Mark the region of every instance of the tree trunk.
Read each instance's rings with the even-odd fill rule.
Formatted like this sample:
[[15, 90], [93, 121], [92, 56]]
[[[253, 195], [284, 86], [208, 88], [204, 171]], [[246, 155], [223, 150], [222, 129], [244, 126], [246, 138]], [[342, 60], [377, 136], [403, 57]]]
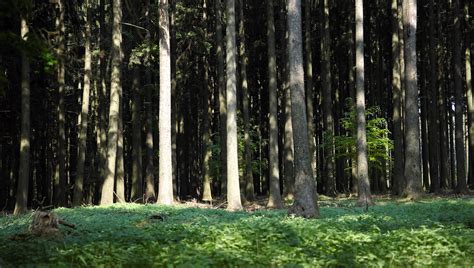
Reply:
[[402, 49], [400, 39], [404, 30], [400, 28], [401, 14], [398, 13], [398, 4], [397, 0], [392, 0], [391, 9], [392, 7], [392, 84], [393, 106], [393, 111], [392, 115], [393, 125], [394, 153], [393, 190], [392, 189], [393, 194], [399, 195], [403, 192], [404, 170], [403, 134], [402, 130], [401, 105], [402, 104], [401, 97], [401, 86], [402, 88], [401, 79], [400, 53]]
[[223, 35], [222, 30], [222, 13], [221, 0], [215, 0], [216, 24], [216, 45], [217, 67], [217, 81], [219, 96], [219, 119], [220, 127], [219, 131], [221, 155], [220, 154], [221, 164], [221, 195], [224, 195], [226, 193], [227, 181], [227, 169], [226, 164], [227, 159], [226, 136], [227, 138], [226, 129], [226, 101], [225, 90], [224, 67]]
[[331, 73], [331, 67], [330, 63], [331, 59], [330, 39], [329, 12], [329, 0], [323, 0], [324, 2], [322, 17], [323, 21], [321, 47], [321, 56], [322, 72], [321, 76], [323, 91], [323, 108], [325, 131], [325, 142], [327, 143], [325, 151], [325, 169], [326, 173], [325, 180], [325, 191], [328, 196], [335, 196], [336, 194], [334, 171], [334, 126], [332, 98]]
[[121, 25], [122, 15], [121, 0], [113, 0], [113, 14], [112, 37], [112, 53], [110, 97], [109, 120], [107, 146], [107, 154], [106, 175], [102, 187], [102, 193], [100, 203], [102, 205], [113, 204], [113, 199], [114, 181], [116, 173], [117, 151], [119, 124], [121, 81], [122, 47], [121, 49], [122, 39], [122, 32]]
[[125, 202], [125, 180], [124, 157], [124, 138], [123, 134], [124, 130], [123, 123], [123, 94], [122, 87], [120, 87], [119, 96], [120, 96], [119, 107], [118, 125], [117, 138], [117, 148], [116, 167], [115, 182], [116, 202], [122, 203]]
[[171, 126], [171, 72], [170, 49], [169, 20], [169, 4], [168, 0], [160, 0], [159, 15], [160, 41], [159, 57], [160, 63], [159, 69], [160, 75], [159, 119], [159, 185], [158, 204], [170, 205], [174, 202], [173, 195], [172, 170]]
[[455, 141], [456, 155], [457, 181], [456, 192], [461, 193], [467, 192], [467, 178], [465, 162], [464, 121], [463, 117], [464, 109], [464, 100], [463, 83], [461, 59], [461, 28], [460, 22], [462, 19], [460, 12], [460, 5], [459, 0], [454, 0], [454, 50], [453, 54], [454, 62], [454, 79], [455, 101]]
[[279, 165], [278, 150], [278, 133], [277, 110], [278, 106], [277, 97], [277, 80], [276, 63], [275, 40], [274, 9], [273, 0], [267, 0], [266, 8], [267, 22], [267, 38], [268, 60], [269, 90], [269, 160], [270, 182], [270, 191], [267, 207], [272, 208], [281, 208], [283, 204], [280, 192]]
[[305, 44], [306, 62], [305, 66], [306, 70], [306, 86], [305, 90], [306, 98], [307, 122], [308, 127], [309, 147], [311, 158], [311, 164], [313, 172], [313, 177], [316, 177], [316, 163], [317, 165], [315, 150], [316, 152], [315, 134], [315, 130], [313, 120], [314, 120], [313, 103], [313, 68], [312, 45], [312, 22], [311, 18], [312, 0], [305, 0], [305, 15]]
[[239, 32], [240, 46], [239, 51], [241, 62], [240, 69], [241, 67], [241, 77], [242, 99], [242, 109], [244, 128], [244, 145], [245, 149], [244, 156], [245, 160], [244, 183], [244, 191], [245, 197], [247, 201], [252, 201], [255, 199], [254, 194], [254, 190], [252, 162], [252, 155], [250, 131], [249, 99], [248, 86], [247, 72], [248, 58], [245, 47], [245, 33], [244, 4], [244, 0], [240, 0], [239, 10], [240, 16], [240, 23]]
[[85, 23], [86, 21], [84, 36], [85, 55], [84, 56], [84, 79], [82, 99], [82, 104], [79, 129], [78, 154], [76, 177], [74, 188], [73, 202], [73, 206], [80, 206], [83, 202], [84, 167], [86, 158], [87, 140], [88, 117], [89, 111], [89, 104], [91, 80], [92, 73], [91, 72], [91, 44], [90, 40], [91, 36], [91, 27], [90, 4], [88, 0], [84, 1], [85, 9]]
[[420, 132], [418, 98], [417, 75], [416, 33], [417, 23], [417, 0], [403, 0], [404, 18], [404, 30], [406, 31], [405, 50], [405, 64], [406, 86], [405, 105], [406, 109], [405, 118], [405, 168], [404, 173], [407, 183], [403, 193], [410, 198], [417, 199], [422, 193], [420, 143]]
[[303, 57], [302, 35], [301, 0], [288, 0], [287, 5], [288, 15], [287, 19], [289, 34], [289, 83], [291, 91], [292, 125], [294, 130], [295, 160], [295, 189], [295, 200], [290, 212], [307, 218], [319, 217], [319, 208], [317, 204], [317, 196], [315, 182], [311, 168], [311, 158], [309, 150], [309, 144], [306, 113], [304, 80]]
[[[21, 54], [21, 62], [22, 66], [21, 73], [21, 112], [20, 155], [20, 161], [18, 181], [14, 214], [16, 215], [24, 213], [27, 211], [28, 192], [30, 172], [30, 66], [28, 57], [26, 51], [22, 49]], [[27, 41], [29, 30], [28, 23], [25, 15], [21, 15], [21, 27], [20, 34], [23, 41]]]
[[236, 75], [236, 55], [237, 57], [236, 38], [235, 9], [235, 0], [226, 0], [227, 23], [226, 30], [226, 73], [227, 77], [226, 90], [226, 106], [227, 110], [226, 117], [226, 132], [227, 136], [226, 140], [227, 156], [227, 209], [233, 211], [242, 209], [240, 193], [239, 180], [238, 154], [237, 141], [237, 112], [236, 114], [237, 99], [236, 84], [237, 86]]
[[133, 127], [132, 132], [132, 170], [131, 179], [132, 183], [131, 188], [131, 202], [134, 202], [138, 200], [142, 202], [148, 200], [143, 200], [143, 192], [142, 169], [142, 153], [141, 130], [141, 118], [140, 114], [141, 108], [140, 83], [140, 71], [139, 67], [135, 66], [133, 68], [132, 92], [133, 96], [132, 103], [132, 123]]
[[[465, 34], [466, 43], [465, 52], [465, 63], [466, 81], [466, 85], [467, 91], [466, 93], [468, 109], [468, 117], [469, 135], [468, 133], [469, 141], [469, 160], [468, 164], [469, 176], [469, 181], [474, 184], [474, 124], [474, 100], [472, 79], [471, 56], [471, 39], [470, 28], [468, 27]], [[465, 1], [465, 21], [466, 25], [472, 25], [472, 22], [470, 18], [469, 1]]]
[[358, 200], [357, 202], [359, 206], [367, 207], [372, 203], [371, 199], [368, 166], [366, 127], [365, 108], [365, 94], [364, 83], [365, 75], [364, 52], [364, 27], [363, 4], [363, 0], [356, 0], [355, 5], [355, 14], [356, 24], [355, 28], [356, 38], [356, 103], [357, 125], [357, 165], [358, 189]]

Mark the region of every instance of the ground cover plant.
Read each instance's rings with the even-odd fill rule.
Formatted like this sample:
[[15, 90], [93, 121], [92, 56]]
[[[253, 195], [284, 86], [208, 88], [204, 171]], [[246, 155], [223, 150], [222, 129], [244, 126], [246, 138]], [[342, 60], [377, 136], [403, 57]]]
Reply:
[[73, 209], [60, 208], [54, 211], [63, 219], [75, 224], [75, 228], [61, 227], [62, 236], [50, 238], [19, 236], [27, 231], [32, 216], [0, 216], [0, 266], [44, 265], [49, 266], [157, 266], [219, 267], [232, 266], [379, 266], [470, 266], [474, 265], [474, 199], [426, 199], [418, 202], [408, 202], [380, 200], [366, 212], [360, 208], [354, 207], [354, 201], [321, 201], [321, 218], [310, 220], [287, 215], [284, 210], [278, 211], [229, 212], [217, 209], [205, 209], [186, 206], [167, 207], [154, 205], [118, 204], [106, 207], [81, 207]]

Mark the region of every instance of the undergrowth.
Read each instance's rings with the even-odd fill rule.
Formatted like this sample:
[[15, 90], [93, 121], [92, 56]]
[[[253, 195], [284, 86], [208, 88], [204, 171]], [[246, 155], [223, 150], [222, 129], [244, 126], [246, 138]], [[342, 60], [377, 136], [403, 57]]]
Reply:
[[76, 225], [75, 229], [61, 227], [64, 237], [49, 239], [28, 237], [24, 239], [18, 239], [18, 234], [27, 233], [30, 216], [13, 217], [7, 216], [0, 217], [0, 266], [99, 266], [114, 267], [121, 266], [160, 267], [164, 266], [203, 267], [307, 266], [346, 266], [355, 267], [364, 266], [474, 266], [474, 199], [445, 199], [414, 202], [380, 201], [367, 212], [353, 206], [353, 201], [321, 202], [321, 219], [310, 220], [288, 216], [285, 211], [227, 212], [222, 210], [200, 209], [181, 206], [165, 207], [154, 205], [118, 204], [107, 207], [86, 207], [55, 210], [59, 217]]

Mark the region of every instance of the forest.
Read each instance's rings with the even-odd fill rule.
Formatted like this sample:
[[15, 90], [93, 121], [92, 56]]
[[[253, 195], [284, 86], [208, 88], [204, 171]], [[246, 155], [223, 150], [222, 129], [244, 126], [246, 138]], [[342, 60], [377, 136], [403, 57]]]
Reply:
[[474, 102], [472, 77], [474, 4], [471, 0], [5, 0], [0, 0], [0, 242], [0, 266], [196, 266], [201, 267], [244, 266], [351, 266], [474, 266]]

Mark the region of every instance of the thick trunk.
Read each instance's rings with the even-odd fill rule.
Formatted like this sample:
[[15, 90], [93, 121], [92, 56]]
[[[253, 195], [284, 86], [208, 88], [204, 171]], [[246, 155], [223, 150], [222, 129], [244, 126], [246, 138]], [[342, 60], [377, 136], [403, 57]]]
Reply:
[[84, 173], [85, 161], [86, 157], [87, 141], [88, 116], [89, 112], [89, 104], [91, 81], [91, 46], [90, 42], [91, 34], [89, 7], [89, 0], [84, 3], [86, 11], [85, 20], [86, 22], [84, 36], [85, 47], [84, 64], [84, 81], [82, 99], [82, 104], [80, 118], [79, 133], [77, 167], [77, 173], [74, 187], [73, 206], [80, 206], [83, 202], [83, 195]]
[[227, 156], [227, 200], [228, 202], [227, 209], [232, 211], [242, 209], [239, 182], [238, 156], [237, 139], [237, 115], [236, 111], [237, 101], [237, 93], [236, 88], [237, 84], [236, 73], [236, 58], [237, 54], [236, 41], [235, 5], [235, 0], [226, 0], [227, 23], [226, 30], [226, 73], [227, 77], [226, 90], [226, 106], [227, 110], [226, 117], [226, 132], [227, 136], [226, 140]]
[[121, 47], [122, 39], [121, 21], [122, 17], [121, 0], [113, 0], [113, 15], [112, 38], [112, 53], [110, 97], [109, 119], [107, 146], [107, 154], [106, 175], [102, 187], [102, 193], [100, 203], [102, 205], [112, 204], [114, 195], [113, 195], [115, 175], [116, 175], [117, 149], [119, 124], [120, 91], [121, 93], [121, 75], [122, 53]]
[[355, 28], [356, 38], [356, 106], [357, 128], [357, 167], [358, 189], [358, 205], [366, 207], [371, 204], [370, 188], [368, 167], [367, 150], [366, 124], [365, 111], [365, 94], [364, 83], [365, 75], [364, 52], [364, 34], [363, 23], [364, 19], [363, 14], [363, 0], [356, 0], [355, 5], [355, 12], [356, 24]]
[[159, 15], [160, 41], [159, 58], [160, 64], [159, 68], [160, 76], [159, 118], [159, 185], [158, 204], [170, 205], [174, 202], [173, 195], [172, 168], [171, 128], [171, 71], [170, 48], [169, 21], [169, 7], [168, 0], [160, 0]]
[[406, 78], [405, 111], [405, 169], [404, 174], [407, 181], [407, 184], [404, 190], [404, 194], [411, 198], [417, 199], [421, 194], [422, 190], [421, 172], [420, 139], [419, 110], [418, 103], [417, 70], [416, 38], [417, 18], [417, 0], [403, 0], [403, 7], [405, 11], [403, 19], [404, 23], [404, 30], [406, 31], [405, 50], [405, 72]]
[[[21, 62], [22, 66], [21, 73], [21, 117], [20, 150], [20, 161], [18, 181], [14, 214], [16, 215], [24, 213], [27, 211], [28, 192], [30, 172], [30, 97], [30, 66], [28, 57], [26, 51], [21, 51]], [[21, 16], [21, 30], [20, 35], [23, 40], [27, 41], [29, 30], [28, 23], [25, 17]]]
[[283, 204], [280, 192], [279, 166], [278, 149], [278, 137], [277, 108], [278, 104], [277, 99], [277, 76], [276, 63], [275, 40], [274, 9], [273, 0], [267, 0], [266, 10], [267, 20], [267, 38], [268, 60], [269, 90], [269, 161], [270, 183], [270, 191], [267, 207], [274, 208], [279, 208], [283, 206]]
[[294, 130], [295, 168], [295, 200], [290, 212], [303, 217], [311, 218], [319, 216], [319, 208], [317, 204], [317, 196], [315, 182], [311, 168], [311, 159], [309, 149], [309, 143], [306, 116], [306, 105], [304, 83], [303, 55], [302, 36], [301, 0], [288, 0], [287, 5], [288, 16], [287, 20], [289, 32], [289, 84], [291, 92], [292, 124]]

